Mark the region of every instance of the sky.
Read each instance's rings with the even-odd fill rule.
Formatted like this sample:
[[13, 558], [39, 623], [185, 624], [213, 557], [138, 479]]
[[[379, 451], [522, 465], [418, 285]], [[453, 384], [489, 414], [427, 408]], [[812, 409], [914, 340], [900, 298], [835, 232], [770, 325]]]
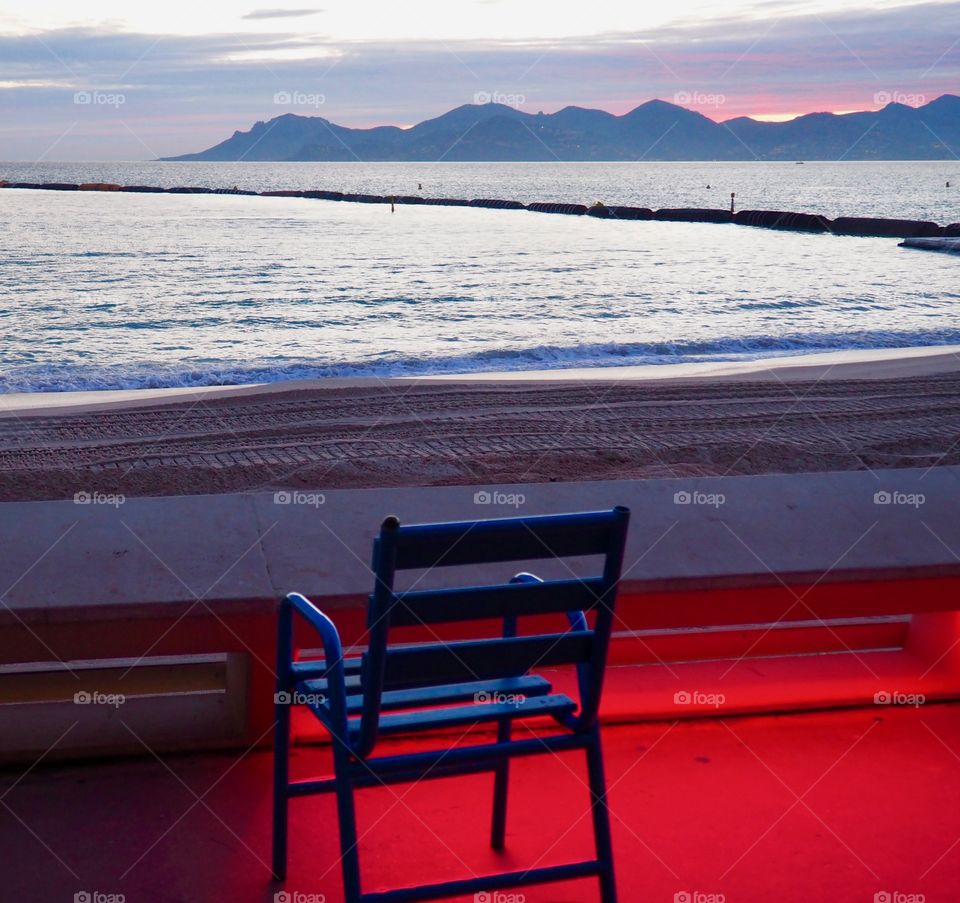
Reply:
[[0, 159], [30, 161], [148, 159], [200, 150], [284, 112], [317, 115], [347, 126], [411, 125], [466, 103], [495, 99], [534, 113], [576, 105], [622, 114], [657, 96], [721, 121], [743, 115], [779, 120], [808, 112], [877, 109], [892, 100], [918, 106], [944, 93], [960, 93], [960, 3], [919, 0], [717, 0], [652, 3], [646, 0], [403, 0], [258, 0], [239, 2], [170, 0], [140, 4], [126, 0], [4, 0], [0, 15]]

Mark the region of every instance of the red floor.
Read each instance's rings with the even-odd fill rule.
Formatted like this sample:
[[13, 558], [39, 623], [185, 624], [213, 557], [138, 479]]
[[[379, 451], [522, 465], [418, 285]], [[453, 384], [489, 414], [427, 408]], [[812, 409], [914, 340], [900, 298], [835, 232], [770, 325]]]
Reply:
[[[885, 901], [957, 901], [960, 893], [960, 705], [930, 705], [916, 709], [884, 707], [799, 715], [632, 725], [605, 729], [621, 901], [682, 901]], [[122, 893], [126, 903], [188, 901], [272, 902], [279, 889], [268, 880], [271, 755], [259, 752], [242, 758], [217, 754], [143, 759], [6, 772], [0, 775], [0, 901], [105, 901]], [[506, 854], [497, 857], [486, 846], [492, 777], [476, 776], [362, 792], [359, 812], [365, 890], [586, 857], [591, 843], [582, 758], [547, 756], [514, 764]], [[291, 869], [282, 901], [341, 901], [333, 798], [315, 797], [292, 802]], [[529, 903], [597, 900], [596, 884], [585, 880], [485, 898]], [[326, 750], [301, 747], [294, 761], [300, 775], [326, 766]]]

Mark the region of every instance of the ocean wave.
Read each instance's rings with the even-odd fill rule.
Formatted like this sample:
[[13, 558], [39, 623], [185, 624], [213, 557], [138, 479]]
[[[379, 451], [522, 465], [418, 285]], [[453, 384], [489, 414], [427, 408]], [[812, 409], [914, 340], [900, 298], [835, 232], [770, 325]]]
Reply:
[[960, 344], [960, 329], [918, 331], [868, 331], [837, 334], [808, 333], [779, 336], [742, 336], [690, 342], [604, 343], [570, 346], [543, 345], [524, 348], [488, 349], [465, 355], [381, 356], [371, 360], [321, 363], [309, 360], [182, 363], [178, 365], [143, 361], [111, 365], [33, 365], [10, 369], [0, 375], [0, 394], [19, 392], [45, 392], [212, 386], [278, 382], [284, 380], [342, 377], [385, 377], [591, 367], [609, 367], [650, 364], [667, 366], [680, 363], [737, 361], [826, 351], [888, 349]]

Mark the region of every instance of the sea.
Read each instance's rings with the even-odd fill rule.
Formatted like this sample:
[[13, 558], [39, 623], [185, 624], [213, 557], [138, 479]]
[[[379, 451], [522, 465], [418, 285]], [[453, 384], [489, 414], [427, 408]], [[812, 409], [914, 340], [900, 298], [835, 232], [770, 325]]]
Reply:
[[[742, 360], [819, 351], [960, 344], [960, 257], [899, 248], [896, 240], [792, 233], [729, 225], [626, 221], [471, 208], [367, 205], [295, 198], [0, 190], [0, 393], [234, 384], [329, 376], [391, 376]], [[775, 209], [827, 214], [960, 221], [960, 161], [909, 163], [347, 163], [0, 163], [0, 179], [254, 189], [323, 189], [364, 193], [674, 207], [728, 207], [733, 193], [737, 209]]]

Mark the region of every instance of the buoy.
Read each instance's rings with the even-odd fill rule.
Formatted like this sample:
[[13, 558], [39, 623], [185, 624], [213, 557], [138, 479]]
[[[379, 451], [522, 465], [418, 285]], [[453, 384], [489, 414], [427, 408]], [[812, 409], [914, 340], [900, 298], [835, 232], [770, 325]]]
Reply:
[[344, 193], [340, 192], [317, 190], [308, 190], [304, 191], [304, 198], [331, 200], [340, 201], [344, 200]]
[[796, 231], [819, 232], [832, 231], [832, 222], [827, 218], [819, 215], [782, 211], [742, 210], [735, 214], [734, 222], [741, 225]]
[[653, 219], [661, 221], [680, 222], [723, 223], [730, 222], [732, 217], [730, 212], [722, 209], [700, 208], [663, 208], [653, 213]]
[[628, 206], [615, 206], [610, 208], [611, 216], [614, 218], [628, 220], [653, 220], [653, 209]]
[[583, 215], [587, 213], [587, 208], [583, 205], [558, 203], [556, 202], [535, 202], [527, 205], [527, 209], [534, 212], [563, 214], [570, 215]]
[[520, 202], [516, 201], [496, 199], [474, 199], [470, 201], [470, 206], [477, 207], [483, 207], [497, 209], [525, 209], [525, 205]]
[[387, 203], [390, 199], [382, 196], [362, 194], [344, 194], [342, 200], [351, 202], [364, 203]]
[[838, 234], [863, 236], [908, 238], [921, 237], [937, 237], [944, 234], [944, 228], [934, 222], [901, 219], [866, 217], [841, 217], [833, 220], [833, 231]]

